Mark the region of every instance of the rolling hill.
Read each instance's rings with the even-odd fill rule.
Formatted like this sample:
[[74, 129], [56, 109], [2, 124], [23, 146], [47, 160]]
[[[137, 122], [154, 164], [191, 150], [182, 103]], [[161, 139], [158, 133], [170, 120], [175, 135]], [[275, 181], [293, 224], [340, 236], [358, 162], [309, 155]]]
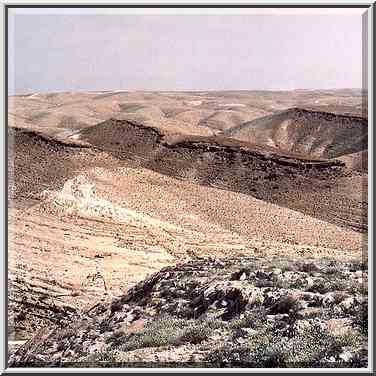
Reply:
[[294, 108], [271, 115], [265, 116], [229, 129], [223, 132], [222, 135], [244, 141], [255, 143], [261, 145], [266, 145], [275, 147], [281, 150], [293, 152], [308, 156], [322, 158], [336, 158], [346, 154], [356, 153], [367, 149], [368, 141], [368, 135], [367, 120], [361, 117], [342, 115], [332, 113], [306, 110], [299, 108]]

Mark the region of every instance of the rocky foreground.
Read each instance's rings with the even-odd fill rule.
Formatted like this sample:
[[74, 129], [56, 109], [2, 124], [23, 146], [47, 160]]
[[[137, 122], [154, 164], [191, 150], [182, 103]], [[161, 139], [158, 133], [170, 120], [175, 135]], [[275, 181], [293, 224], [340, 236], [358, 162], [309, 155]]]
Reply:
[[366, 265], [362, 262], [350, 261], [341, 263], [332, 258], [312, 259], [291, 259], [279, 257], [240, 257], [217, 259], [199, 259], [185, 264], [165, 268], [135, 286], [124, 295], [113, 300], [111, 304], [101, 303], [94, 305], [91, 310], [75, 314], [68, 324], [55, 325], [41, 330], [34, 337], [10, 356], [10, 367], [255, 367], [367, 367], [368, 306]]

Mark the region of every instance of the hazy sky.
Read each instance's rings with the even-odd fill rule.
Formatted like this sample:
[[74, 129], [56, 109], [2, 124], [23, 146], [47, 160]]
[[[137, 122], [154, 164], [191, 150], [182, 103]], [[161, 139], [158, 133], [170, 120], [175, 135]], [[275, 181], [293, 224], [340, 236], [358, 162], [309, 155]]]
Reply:
[[198, 90], [328, 88], [362, 87], [362, 10], [337, 11], [305, 12], [301, 14], [292, 11], [274, 12], [264, 10], [255, 14], [228, 15], [190, 14], [183, 15], [163, 14], [115, 14], [107, 10], [77, 14], [79, 10], [57, 14], [60, 10], [54, 10], [55, 15], [35, 10], [10, 10], [9, 25], [9, 94], [17, 94], [35, 92], [120, 89], [127, 90]]

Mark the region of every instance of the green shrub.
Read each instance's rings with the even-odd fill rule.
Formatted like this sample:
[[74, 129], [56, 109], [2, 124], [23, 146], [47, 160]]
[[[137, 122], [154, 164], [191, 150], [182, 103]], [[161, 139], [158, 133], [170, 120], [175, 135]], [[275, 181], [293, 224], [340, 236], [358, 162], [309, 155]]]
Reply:
[[206, 320], [191, 320], [177, 319], [169, 316], [165, 316], [151, 322], [140, 332], [127, 334], [120, 336], [113, 336], [110, 340], [112, 349], [117, 349], [121, 351], [128, 351], [148, 347], [160, 347], [170, 345], [178, 346], [188, 343], [198, 344], [207, 339], [212, 331], [227, 325], [219, 320], [214, 321]]
[[252, 328], [253, 329], [260, 328], [265, 326], [267, 321], [266, 318], [267, 312], [265, 308], [263, 307], [256, 307], [258, 308], [254, 308], [251, 312], [247, 312], [244, 316], [243, 318], [236, 319], [231, 321], [229, 325], [230, 329]]
[[[351, 348], [354, 353], [354, 357], [347, 363], [341, 363], [341, 366], [352, 367], [363, 362], [362, 357], [357, 355], [357, 350], [366, 339], [362, 335], [355, 333], [350, 335], [334, 336], [328, 332], [314, 327], [291, 338], [284, 337], [275, 333], [272, 329], [265, 328], [250, 338], [246, 345], [232, 347], [227, 345], [222, 348], [216, 349], [207, 356], [206, 361], [214, 362], [217, 366], [277, 368], [292, 367], [326, 367], [331, 366], [338, 367], [341, 361], [338, 357], [345, 347]], [[324, 359], [328, 359], [333, 356], [336, 360], [335, 364], [321, 362]]]

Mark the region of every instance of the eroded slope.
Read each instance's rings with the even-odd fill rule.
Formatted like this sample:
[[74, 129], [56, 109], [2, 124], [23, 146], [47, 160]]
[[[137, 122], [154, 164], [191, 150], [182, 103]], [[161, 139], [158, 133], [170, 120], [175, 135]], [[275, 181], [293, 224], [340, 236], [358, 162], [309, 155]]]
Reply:
[[[217, 172], [219, 177], [231, 173], [235, 180], [237, 172], [231, 172], [231, 156], [241, 152], [239, 147], [230, 142], [227, 146], [209, 143], [207, 139], [185, 140], [175, 138], [164, 144], [158, 132], [126, 123], [127, 131], [123, 134], [116, 129], [123, 126], [121, 122], [108, 128], [116, 131], [112, 140], [106, 132], [98, 135], [106, 150], [101, 150], [96, 146], [79, 147], [80, 140], [62, 143], [31, 132], [10, 128], [10, 139], [14, 142], [9, 160], [9, 199], [9, 254], [11, 321], [14, 325], [12, 335], [17, 339], [27, 338], [42, 326], [68, 319], [72, 312], [89, 309], [92, 303], [126, 290], [135, 283], [161, 267], [192, 258], [235, 254], [297, 254], [312, 255], [333, 254], [362, 255], [362, 234], [353, 231], [345, 224], [342, 228], [289, 209], [255, 198], [247, 191], [240, 193], [229, 184], [229, 190], [223, 182], [218, 188], [202, 180], [217, 165], [206, 162], [224, 154], [229, 157], [229, 162], [221, 162], [222, 169]], [[259, 167], [260, 173], [267, 177], [269, 165], [276, 156], [243, 151], [251, 175]], [[315, 160], [307, 163], [318, 163], [330, 168], [323, 175], [331, 174], [330, 167], [339, 165]], [[129, 145], [121, 149], [115, 142], [122, 141], [125, 136]], [[270, 184], [270, 180], [260, 177], [257, 187]], [[289, 168], [302, 172], [296, 161]], [[133, 134], [138, 143], [132, 142]], [[205, 150], [209, 145], [213, 151]]]
[[352, 172], [346, 170], [343, 162], [335, 160], [322, 160], [315, 158], [306, 158], [294, 153], [282, 152], [275, 148], [234, 141], [218, 137], [210, 137], [166, 135], [157, 130], [133, 122], [111, 119], [105, 122], [84, 130], [74, 136], [75, 140], [83, 141], [110, 153], [116, 158], [134, 161], [138, 165], [172, 177], [183, 179], [204, 185], [242, 193], [313, 216], [329, 222], [363, 231], [367, 229], [366, 218], [366, 187], [362, 185], [356, 188], [362, 191], [360, 201], [347, 196], [338, 179], [347, 176], [350, 182], [353, 178]]
[[307, 156], [323, 158], [335, 158], [346, 154], [350, 154], [362, 151], [367, 149], [368, 135], [367, 120], [361, 117], [337, 114], [326, 112], [310, 111], [298, 108], [293, 108], [286, 111], [260, 118], [227, 130], [223, 134], [229, 137], [262, 145], [267, 145], [276, 147], [282, 150], [298, 153]]

